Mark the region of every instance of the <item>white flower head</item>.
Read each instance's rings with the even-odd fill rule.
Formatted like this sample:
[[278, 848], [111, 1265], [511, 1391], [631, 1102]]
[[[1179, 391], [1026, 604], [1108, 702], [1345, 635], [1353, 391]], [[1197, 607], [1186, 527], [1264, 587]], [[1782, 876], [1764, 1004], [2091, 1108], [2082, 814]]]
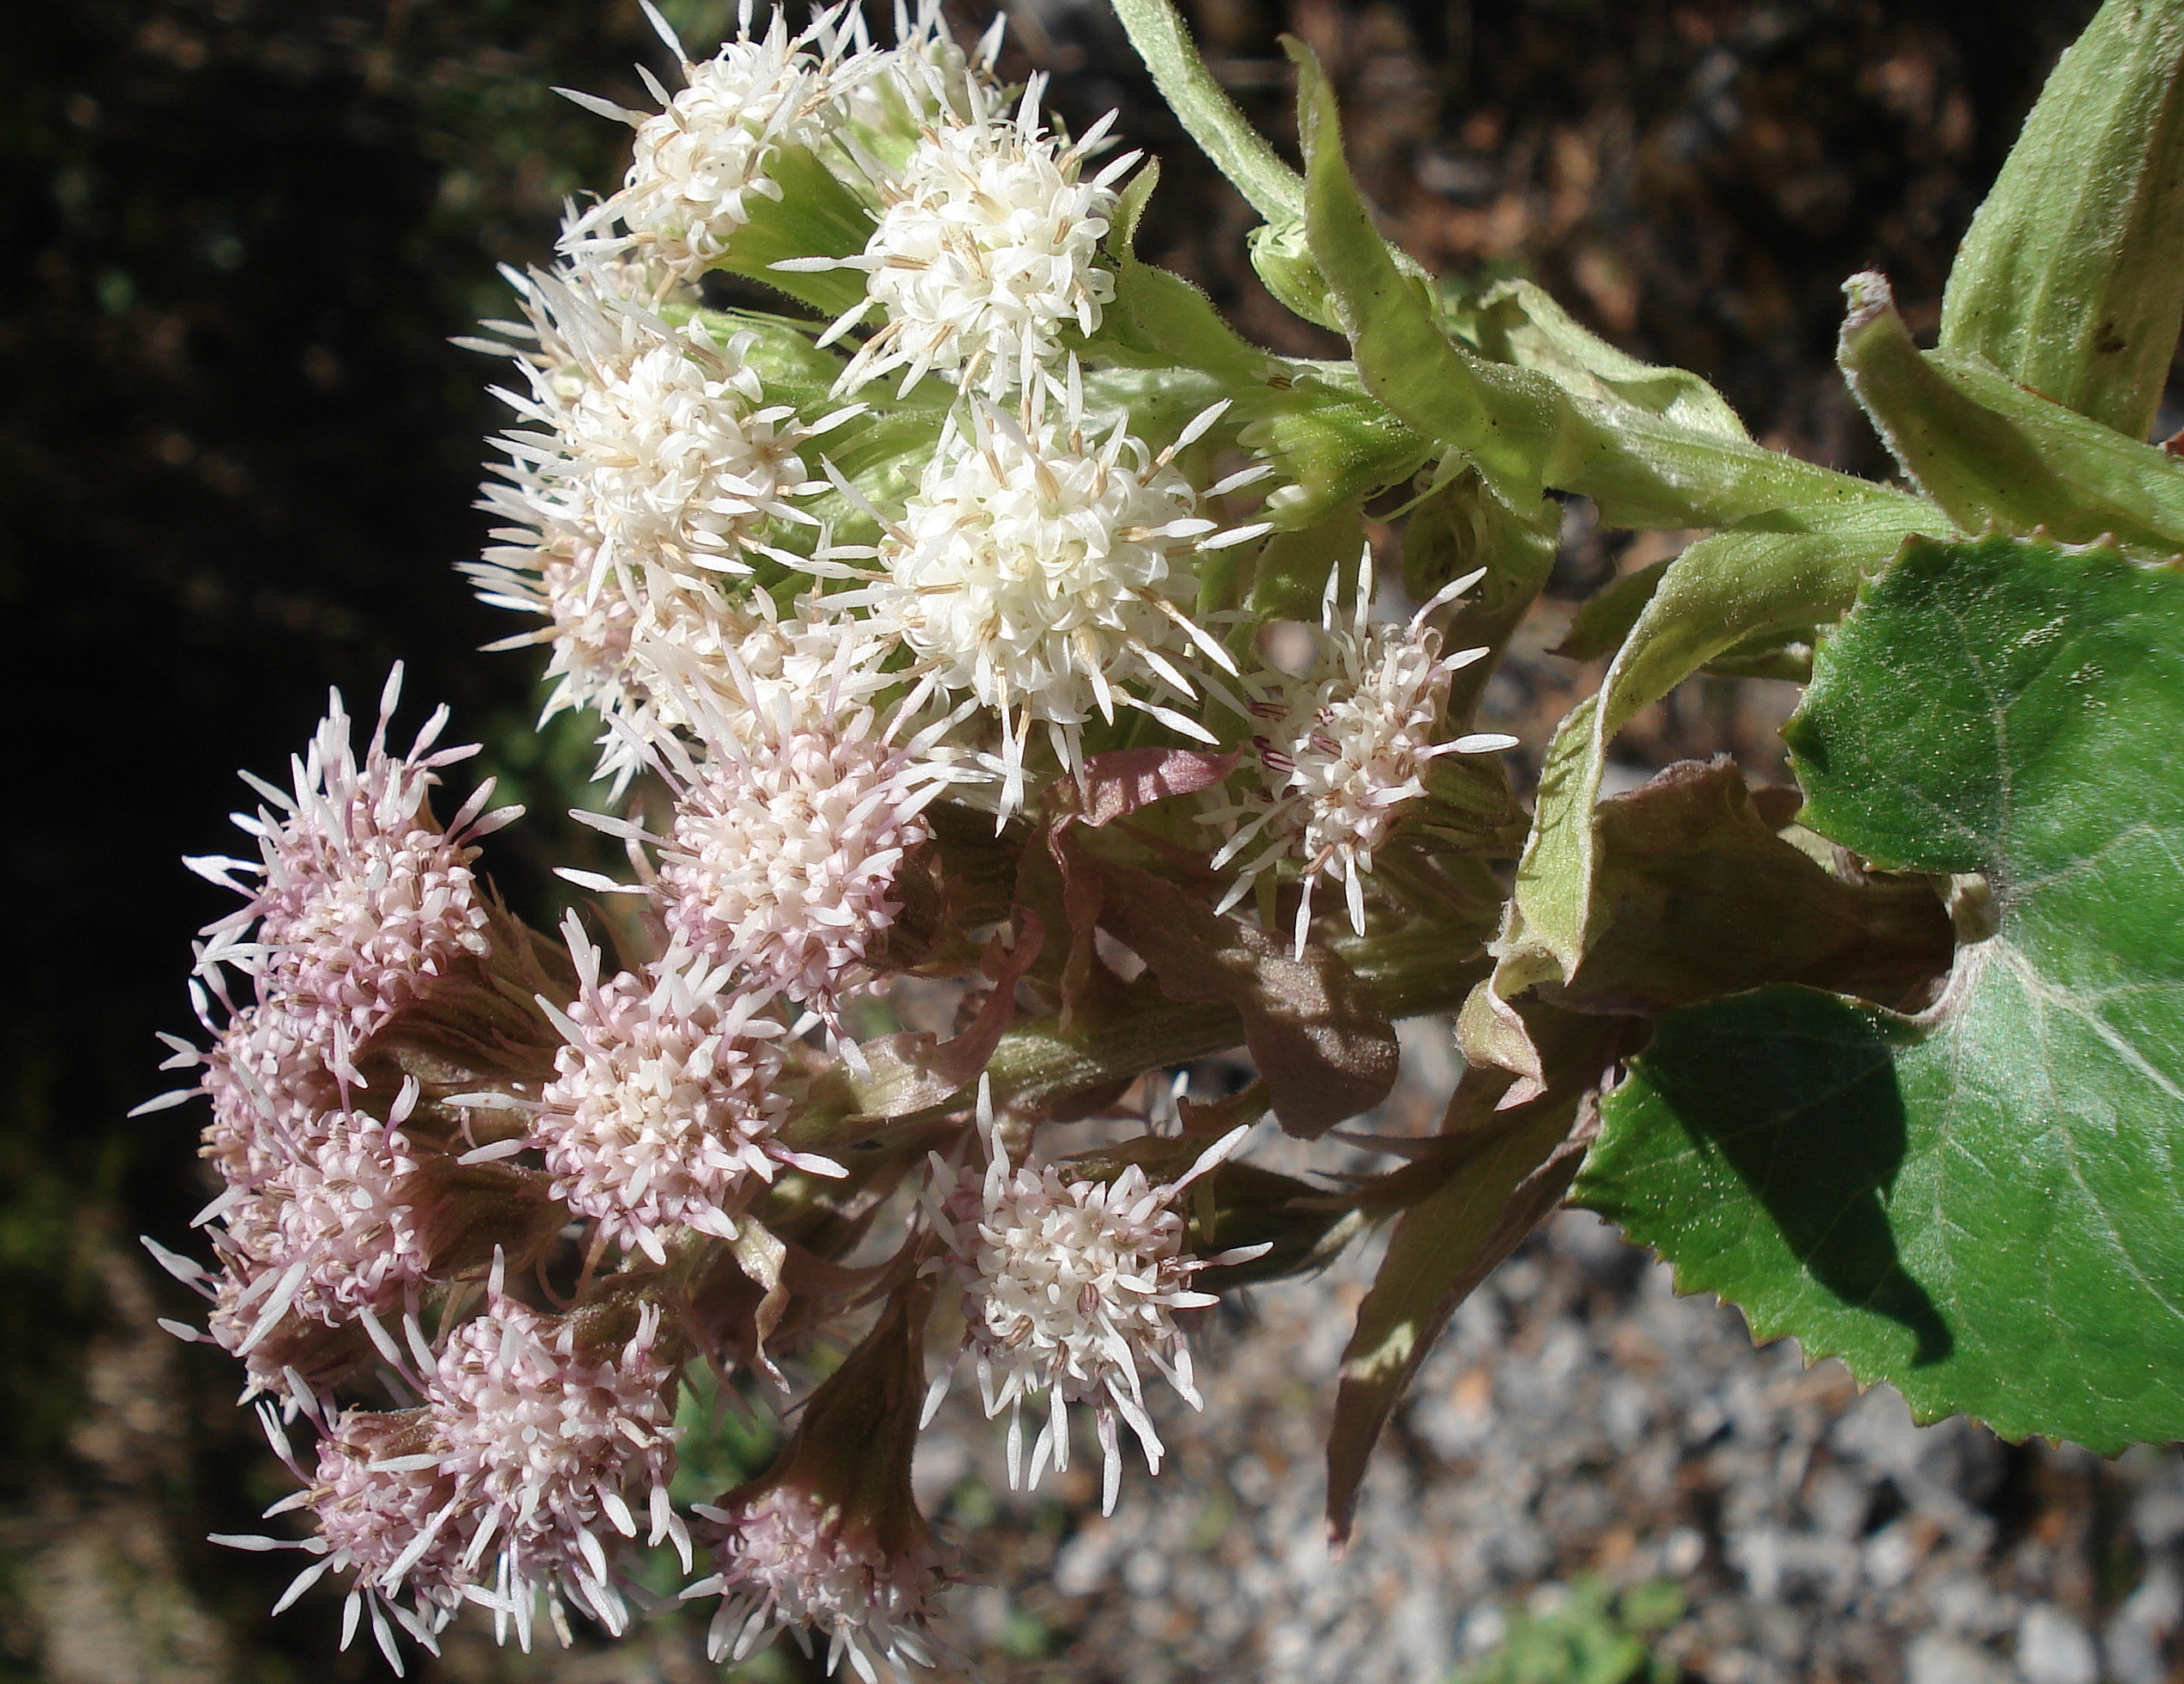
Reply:
[[401, 692], [401, 668], [396, 665], [382, 694], [377, 724], [361, 762], [354, 751], [349, 720], [337, 691], [305, 756], [294, 761], [291, 791], [243, 775], [270, 805], [236, 822], [260, 842], [260, 859], [254, 862], [215, 857], [185, 861], [202, 876], [246, 896], [247, 904], [205, 928], [199, 974], [217, 989], [223, 965], [254, 977], [260, 1005], [278, 1013], [328, 1066], [358, 1084], [351, 1052], [464, 957], [486, 954], [488, 916], [471, 869], [476, 838], [521, 815], [518, 806], [480, 814], [493, 787], [488, 779], [443, 830], [428, 805], [439, 769], [475, 755], [476, 745], [432, 749], [449, 717], [444, 707], [431, 716], [405, 756], [389, 753], [385, 735]]
[[664, 566], [674, 573], [749, 573], [747, 553], [773, 554], [768, 536], [781, 524], [817, 524], [796, 499], [823, 490], [799, 455], [811, 438], [853, 413], [844, 409], [806, 429], [789, 405], [768, 403], [762, 379], [749, 360], [749, 333], [716, 336], [696, 317], [678, 328], [620, 291], [614, 270], [598, 267], [516, 277], [527, 321], [510, 327], [528, 392], [496, 391], [526, 425], [497, 440], [509, 459], [486, 488], [482, 505], [514, 523], [505, 536], [535, 551], [568, 550], [589, 557], [596, 578], [619, 563]]
[[649, 1543], [673, 1540], [687, 1569], [689, 1534], [667, 1495], [680, 1430], [673, 1424], [676, 1369], [661, 1350], [659, 1309], [643, 1303], [627, 1341], [596, 1343], [579, 1337], [579, 1316], [547, 1317], [500, 1295], [498, 1268], [486, 1313], [462, 1324], [448, 1337], [428, 1381], [432, 1426], [446, 1451], [442, 1463], [473, 1516], [461, 1569], [486, 1582], [476, 1596], [495, 1609], [497, 1631], [511, 1623], [526, 1650], [539, 1594], [565, 1643], [564, 1596], [619, 1637], [627, 1626], [627, 1609], [605, 1549], [613, 1537], [637, 1538], [639, 1510], [650, 1517]]
[[[876, 307], [884, 318], [853, 357], [837, 389], [848, 391], [901, 370], [904, 394], [934, 370], [995, 398], [1030, 384], [1063, 355], [1062, 329], [1094, 334], [1114, 293], [1114, 276], [1097, 260], [1116, 198], [1116, 185], [1141, 156], [1135, 151], [1112, 161], [1088, 181], [1081, 172], [1115, 120], [1111, 113], [1072, 144], [1048, 132], [1037, 110], [1045, 79], [1033, 76], [1013, 116], [995, 112], [993, 94], [976, 78], [960, 84], [963, 111], [949, 113], [930, 128], [899, 168], [882, 171], [874, 183], [884, 207], [862, 254], [849, 259], [796, 259], [775, 266], [794, 269], [861, 268], [867, 275], [866, 298], [835, 322], [822, 342], [838, 337]], [[948, 102], [937, 70], [928, 67], [936, 106]]]
[[905, 1664], [931, 1668], [935, 1657], [927, 1631], [934, 1601], [946, 1582], [936, 1553], [921, 1534], [909, 1548], [887, 1548], [873, 1525], [798, 1484], [772, 1485], [749, 1503], [732, 1510], [700, 1505], [721, 1571], [688, 1589], [686, 1597], [718, 1593], [723, 1598], [708, 1630], [707, 1657], [738, 1664], [776, 1632], [786, 1627], [809, 1654], [814, 1632], [828, 1643], [827, 1669], [833, 1674], [845, 1657], [863, 1684], [901, 1680]]
[[1256, 882], [1286, 863], [1299, 868], [1304, 883], [1294, 938], [1301, 954], [1310, 922], [1314, 886], [1324, 878], [1343, 885], [1353, 928], [1364, 932], [1364, 878], [1406, 805], [1426, 793], [1425, 776], [1434, 760], [1444, 755], [1490, 752], [1514, 746], [1517, 739], [1500, 733], [1473, 733], [1441, 741], [1441, 717], [1453, 673], [1490, 652], [1482, 646], [1441, 655], [1441, 634], [1428, 618], [1483, 578], [1483, 569], [1454, 581], [1401, 624], [1369, 624], [1374, 583], [1369, 547], [1359, 561], [1354, 607], [1346, 617], [1338, 605], [1340, 569], [1331, 574], [1323, 603], [1322, 645], [1314, 666], [1296, 679], [1267, 681], [1251, 710], [1263, 724], [1252, 740], [1261, 771], [1259, 786], [1240, 805], [1206, 815], [1210, 821], [1244, 821], [1213, 859], [1216, 868], [1256, 848], [1220, 905], [1223, 911], [1244, 897]]
[[773, 11], [763, 35], [753, 38], [750, 0], [742, 5], [737, 34], [703, 63], [694, 63], [673, 29], [647, 1], [642, 9], [681, 64], [685, 87], [671, 95], [639, 68], [661, 110], [653, 113], [634, 113], [592, 96], [560, 90], [589, 110], [629, 124], [636, 130], [633, 158], [621, 190], [572, 222], [563, 236], [564, 248], [576, 254], [640, 252], [669, 282], [688, 280], [720, 260], [750, 215], [753, 200], [783, 196], [768, 170], [783, 145], [808, 144], [819, 135], [841, 81], [844, 53], [862, 34], [841, 27], [843, 7], [836, 5], [792, 39], [782, 11]]
[[466, 567], [488, 603], [541, 616], [542, 625], [490, 646], [552, 646], [548, 671], [558, 682], [544, 712], [590, 707], [605, 721], [601, 772], [624, 787], [652, 738], [689, 721], [675, 693], [642, 658], [646, 642], [687, 650], [702, 668], [757, 623], [757, 614], [722, 594], [723, 577], [750, 573], [754, 554], [798, 562], [772, 542], [786, 526], [817, 527], [800, 500], [827, 487], [810, 476], [804, 455], [813, 438], [855, 413], [853, 406], [804, 426], [790, 406], [769, 404], [760, 375], [747, 359], [748, 333], [714, 338], [695, 320], [678, 329], [617, 291], [616, 272], [597, 265], [555, 275], [516, 277], [528, 321], [507, 325], [529, 391], [500, 393], [526, 424], [499, 440], [508, 458], [485, 488], [480, 505], [503, 521], [482, 561]]
[[535, 1118], [532, 1136], [554, 1179], [552, 1193], [579, 1215], [596, 1219], [612, 1243], [665, 1264], [665, 1240], [679, 1226], [733, 1240], [738, 1215], [785, 1164], [829, 1176], [844, 1173], [831, 1160], [792, 1151], [775, 1136], [789, 1105], [776, 1088], [783, 1067], [780, 1024], [765, 1013], [765, 995], [729, 986], [727, 975], [679, 953], [644, 977], [624, 973], [601, 983], [599, 955], [572, 915], [566, 930], [582, 991], [564, 1012], [548, 1007], [566, 1039]]
[[[1176, 1182], [1155, 1185], [1134, 1164], [1110, 1180], [1066, 1179], [1055, 1167], [1010, 1166], [1006, 1150], [989, 1131], [990, 1160], [985, 1171], [951, 1172], [935, 1156], [936, 1184], [954, 1191], [928, 1203], [928, 1217], [949, 1247], [967, 1322], [963, 1355], [973, 1362], [988, 1417], [1008, 1411], [1007, 1448], [1012, 1489], [1036, 1485], [1049, 1462], [1060, 1472], [1068, 1465], [1068, 1405], [1091, 1402], [1104, 1455], [1104, 1512], [1113, 1512], [1123, 1467], [1116, 1422], [1128, 1423], [1156, 1475], [1165, 1451], [1144, 1406], [1140, 1363], [1159, 1371], [1192, 1408], [1202, 1407], [1176, 1312], [1213, 1305], [1218, 1299], [1189, 1286], [1196, 1271], [1245, 1254], [1198, 1259], [1182, 1253], [1185, 1222], [1173, 1206], [1184, 1188], [1238, 1150], [1248, 1129], [1239, 1127], [1214, 1144]], [[1045, 1413], [1025, 1478], [1022, 1415], [1025, 1403], [1043, 1392]], [[927, 1410], [936, 1406], [950, 1375], [937, 1380]]]
[[[1074, 359], [1060, 395], [1028, 395], [1017, 413], [976, 401], [964, 420], [951, 420], [900, 519], [885, 523], [878, 555], [885, 577], [842, 600], [868, 605], [874, 624], [900, 638], [932, 678], [998, 714], [1002, 734], [1003, 812], [1022, 805], [1027, 738], [1042, 726], [1063, 769], [1074, 771], [1081, 760], [1081, 726], [1095, 714], [1111, 722], [1118, 707], [1138, 709], [1184, 735], [1211, 744], [1213, 733], [1177, 707], [1207, 691], [1239, 707], [1207, 671], [1237, 671], [1227, 651], [1178, 605], [1196, 595], [1193, 556], [1259, 536], [1263, 524], [1223, 530], [1198, 512], [1201, 497], [1172, 463], [1177, 453], [1205, 433], [1227, 406], [1219, 403], [1194, 419], [1175, 444], [1155, 455], [1116, 421], [1104, 439], [1087, 437], [1080, 384]], [[1213, 487], [1208, 497], [1234, 487], [1241, 477]]]

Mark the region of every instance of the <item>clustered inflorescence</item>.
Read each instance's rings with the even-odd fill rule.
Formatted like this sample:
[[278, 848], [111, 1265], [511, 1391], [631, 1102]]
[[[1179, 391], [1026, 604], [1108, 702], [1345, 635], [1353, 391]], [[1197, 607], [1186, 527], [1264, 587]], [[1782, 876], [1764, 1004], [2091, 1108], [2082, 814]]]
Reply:
[[[960, 1363], [1006, 1428], [1012, 1480], [1069, 1467], [1073, 1404], [1086, 1405], [1114, 1506], [1126, 1425], [1159, 1471], [1147, 1372], [1196, 1406], [1186, 1326], [1269, 1246], [1218, 1216], [1259, 1102], [1177, 1111], [1156, 1059], [1043, 1099], [992, 1061], [1019, 1010], [1054, 1013], [1055, 1032], [1143, 997], [1098, 910], [1149, 872], [1213, 921], [1300, 956], [1316, 938], [1314, 885], [1333, 885], [1359, 938], [1380, 907], [1377, 863], [1433, 811], [1441, 762], [1508, 745], [1451, 717], [1452, 676], [1484, 650], [1441, 653], [1440, 622], [1469, 579], [1390, 623], [1374, 620], [1372, 570], [1331, 551], [1315, 660], [1300, 672], [1270, 665], [1246, 587], [1290, 496], [1247, 518], [1233, 506], [1278, 470], [1244, 442], [1289, 377], [1231, 384], [1152, 354], [1124, 285], [1135, 153], [1110, 157], [1106, 120], [1073, 139], [996, 73], [998, 33], [965, 52], [927, 8], [878, 46], [852, 11], [752, 26], [699, 62], [672, 40], [683, 84], [645, 113], [578, 96], [636, 132], [621, 189], [570, 214], [556, 263], [513, 279], [519, 315], [477, 344], [513, 359], [480, 592], [536, 622], [507, 643], [545, 646], [552, 714], [593, 716], [605, 811], [581, 813], [628, 867], [564, 871], [587, 899], [552, 939], [519, 922], [474, 873], [480, 840], [521, 810], [487, 811], [489, 781], [441, 822], [439, 713], [403, 755], [388, 747], [394, 682], [361, 754], [338, 695], [286, 790], [257, 781], [256, 858], [190, 862], [245, 903], [205, 931], [193, 988], [207, 1044], [172, 1043], [193, 1083], [147, 1107], [208, 1099], [204, 1154], [223, 1188], [201, 1215], [211, 1266], [154, 1248], [211, 1309], [177, 1333], [226, 1348], [296, 1478], [304, 1536], [227, 1540], [311, 1556], [291, 1596], [329, 1573], [398, 1669], [402, 1633], [427, 1650], [466, 1602], [528, 1646], [540, 1616], [566, 1642], [571, 1611], [615, 1634], [630, 1622], [634, 1552], [670, 1545], [716, 1613], [713, 1650], [739, 1657], [782, 1628], [869, 1679], [932, 1659], [946, 1559], [911, 1497], [908, 1447]], [[782, 1383], [821, 1334], [851, 1353], [809, 1396], [770, 1472], [700, 1503], [675, 1485], [689, 1384]], [[949, 1038], [896, 1030], [887, 994], [906, 974], [971, 983]], [[1104, 1156], [1056, 1154], [1049, 1124], [1137, 1118], [1139, 1137]], [[719, 304], [721, 277], [777, 287], [800, 317]]]

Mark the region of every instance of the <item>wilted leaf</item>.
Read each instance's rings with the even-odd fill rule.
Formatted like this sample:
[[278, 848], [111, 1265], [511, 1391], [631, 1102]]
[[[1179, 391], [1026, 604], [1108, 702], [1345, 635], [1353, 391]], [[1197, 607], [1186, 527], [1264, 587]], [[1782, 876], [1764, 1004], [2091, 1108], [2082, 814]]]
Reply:
[[1609, 668], [1602, 689], [1566, 715], [1549, 748], [1536, 802], [1535, 818], [1503, 932], [1497, 940], [1494, 991], [1506, 999], [1540, 983], [1565, 980], [1581, 962], [1596, 912], [1594, 809], [1608, 744], [1630, 718], [1711, 658], [1750, 637], [1831, 622], [1849, 609], [1861, 580], [1879, 568], [1912, 532], [1948, 530], [1948, 522], [1931, 505], [1909, 499], [1777, 517], [1764, 527], [1717, 533], [1691, 546], [1668, 569]]
[[1148, 748], [1107, 751], [1086, 758], [1075, 780], [1062, 779], [1049, 793], [1049, 799], [1067, 802], [1067, 820], [1098, 828], [1135, 813], [1154, 802], [1178, 794], [1195, 793], [1220, 785], [1234, 769], [1239, 756], [1237, 751], [1220, 753], [1186, 748]]
[[1796, 1334], [1811, 1356], [1840, 1355], [1863, 1381], [1888, 1380], [1924, 1418], [1965, 1411], [2004, 1433], [2065, 1436], [2104, 1451], [2184, 1431], [2184, 793], [2173, 763], [2184, 720], [2184, 578], [2091, 553], [1992, 537], [1967, 544], [1912, 543], [1822, 652], [1813, 690], [1788, 733], [1809, 799], [1803, 822], [1889, 868], [1985, 875], [1997, 920], [1992, 937], [1962, 948], [1945, 997], [1931, 1013], [1910, 1020], [1806, 989], [1778, 988], [1667, 1014], [1626, 1085], [1604, 1102], [1605, 1129], [1579, 1185], [1580, 1197], [1673, 1262], [1682, 1289], [1716, 1291], [1743, 1306], [1759, 1337]]
[[[1544, 1093], [1502, 1110], [1511, 1084], [1507, 1073], [1474, 1068], [1460, 1082], [1442, 1130], [1454, 1148], [1431, 1170], [1444, 1179], [1438, 1188], [1403, 1211], [1346, 1350], [1328, 1446], [1328, 1517], [1334, 1540], [1346, 1540], [1371, 1452], [1388, 1418], [1459, 1304], [1558, 1203], [1578, 1166], [1589, 1130], [1576, 1129], [1581, 1105], [1598, 1081], [1625, 1026], [1617, 1021], [1544, 1011], [1531, 1038], [1546, 1048], [1548, 1078]], [[1395, 1173], [1412, 1181], [1423, 1165]]]
[[1245, 1040], [1284, 1131], [1309, 1139], [1378, 1104], [1393, 1084], [1400, 1052], [1394, 1030], [1372, 992], [1337, 954], [1318, 944], [1308, 945], [1300, 959], [1281, 937], [1212, 909], [1162, 878], [1126, 865], [1101, 860], [1096, 864], [1103, 891], [1098, 922], [1144, 960], [1165, 993], [1176, 1001], [1232, 1005], [1242, 1019]]
[[1949, 920], [1933, 887], [1920, 879], [1881, 878], [1855, 884], [1837, 878], [1782, 837], [1756, 808], [1736, 768], [1724, 758], [1673, 764], [1637, 790], [1602, 802], [1598, 810], [1597, 923], [1576, 972], [1551, 998], [1579, 1010], [1649, 1014], [1776, 983], [1798, 982], [1900, 1007], [1949, 968], [1955, 946]]

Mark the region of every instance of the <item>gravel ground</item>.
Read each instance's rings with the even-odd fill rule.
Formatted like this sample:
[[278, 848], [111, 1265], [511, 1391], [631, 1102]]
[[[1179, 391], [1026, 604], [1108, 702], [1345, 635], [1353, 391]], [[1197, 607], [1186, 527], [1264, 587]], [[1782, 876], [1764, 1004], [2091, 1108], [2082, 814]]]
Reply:
[[1692, 1608], [1661, 1649], [1710, 1684], [1813, 1684], [1852, 1679], [1930, 1684], [2071, 1684], [2173, 1678], [2184, 1540], [2184, 1461], [2175, 1450], [2138, 1451], [2112, 1465], [2072, 1447], [2009, 1446], [1961, 1420], [1920, 1429], [1889, 1387], [1861, 1393], [1839, 1363], [1805, 1365], [1793, 1341], [1754, 1350], [1734, 1310], [1673, 1295], [1667, 1271], [1588, 1214], [1563, 1212], [1464, 1307], [1382, 1448], [1349, 1552], [1332, 1561], [1323, 1541], [1320, 1435], [1349, 1314], [1368, 1277], [1359, 1258], [1318, 1281], [1265, 1289], [1202, 1340], [1202, 1418], [1174, 1402], [1155, 1415], [1172, 1458], [1157, 1482], [1133, 1466], [1115, 1516], [1103, 1522], [1082, 1460], [1053, 1501], [1001, 1496], [998, 1431], [959, 1397], [931, 1439], [920, 1480], [953, 1517], [970, 1567], [991, 1583], [964, 1595], [965, 1642], [990, 1680], [1265, 1681], [1267, 1684], [1404, 1684], [1437, 1680], [1500, 1639], [1510, 1605], [1551, 1605], [1558, 1584], [1587, 1571], [1613, 1583], [1679, 1580]]

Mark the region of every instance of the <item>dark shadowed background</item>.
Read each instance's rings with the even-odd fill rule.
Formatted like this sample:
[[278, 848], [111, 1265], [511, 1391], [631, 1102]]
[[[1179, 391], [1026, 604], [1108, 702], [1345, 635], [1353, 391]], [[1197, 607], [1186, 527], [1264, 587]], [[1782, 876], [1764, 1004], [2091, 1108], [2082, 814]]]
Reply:
[[[477, 552], [485, 521], [472, 507], [495, 366], [446, 342], [505, 303], [493, 266], [544, 258], [563, 196], [615, 181], [624, 137], [546, 91], [558, 83], [641, 104], [633, 60], [668, 66], [628, 0], [78, 0], [12, 9], [0, 49], [0, 594], [17, 713], [4, 838], [9, 945], [0, 1044], [0, 1678], [210, 1680], [379, 1675], [363, 1655], [333, 1661], [332, 1598], [265, 1617], [286, 1565], [203, 1545], [207, 1530], [245, 1530], [278, 1483], [232, 1398], [231, 1366], [150, 1327], [188, 1304], [135, 1246], [140, 1231], [180, 1246], [204, 1192], [187, 1110], [122, 1120], [161, 1087], [152, 1032], [191, 1028], [183, 988], [192, 931], [226, 906], [176, 856], [229, 849], [237, 766], [277, 774], [339, 684], [364, 709], [395, 659], [408, 664], [411, 725], [437, 700], [543, 817], [497, 840], [487, 862], [519, 905], [540, 903], [566, 763], [529, 737], [537, 659], [472, 652], [511, 627], [470, 599], [450, 565]], [[1916, 328], [1930, 330], [1953, 248], [2055, 53], [2093, 9], [2089, 0], [1447, 0], [1446, 4], [1198, 0], [1192, 17], [1217, 71], [1270, 132], [1288, 133], [1281, 30], [1312, 41], [1343, 92], [1353, 160], [1396, 236], [1431, 267], [1475, 277], [1531, 274], [1620, 346], [1707, 375], [1769, 442], [1871, 474], [1884, 463], [1832, 372], [1841, 279], [1869, 266], [1889, 272]], [[1097, 4], [1023, 0], [1006, 70], [1051, 70], [1055, 105], [1080, 126], [1112, 105], [1165, 171], [1143, 249], [1202, 283], [1245, 330], [1285, 350], [1330, 348], [1258, 291], [1241, 258], [1247, 211], [1189, 149]], [[1767, 752], [1734, 708], [1695, 689], [1638, 722], [1633, 754], [1656, 761], [1719, 745]], [[705, 1671], [671, 1644], [647, 1662], [502, 1664], [465, 1650], [438, 1677], [698, 1677]], [[1554, 591], [1573, 603], [1641, 554], [1578, 514]], [[1500, 695], [1532, 744], [1586, 678], [1542, 657]], [[723, 9], [668, 7], [700, 52]]]

